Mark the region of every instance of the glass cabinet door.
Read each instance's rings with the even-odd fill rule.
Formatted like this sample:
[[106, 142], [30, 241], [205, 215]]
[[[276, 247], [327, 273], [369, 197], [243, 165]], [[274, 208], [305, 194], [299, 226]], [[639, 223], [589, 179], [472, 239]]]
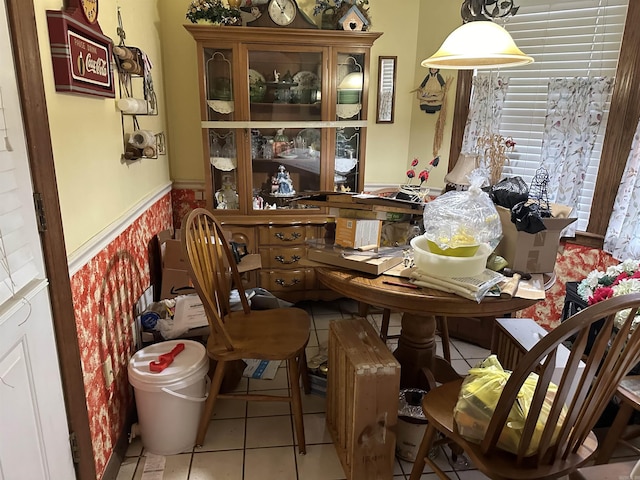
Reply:
[[[240, 210], [237, 139], [236, 130], [228, 128], [209, 128], [204, 130], [208, 141], [204, 143], [208, 154], [210, 165], [210, 177], [214, 208], [222, 210]], [[205, 48], [203, 52], [204, 56], [203, 60], [206, 102], [206, 113], [203, 119], [210, 122], [227, 122], [235, 120], [237, 116], [236, 107], [237, 103], [233, 85], [233, 50], [227, 49]]]
[[316, 192], [321, 189], [322, 141], [321, 123], [323, 110], [322, 95], [322, 75], [323, 51], [292, 51], [250, 50], [248, 54], [249, 64], [249, 109], [251, 126], [252, 210], [272, 210], [310, 208], [306, 205], [298, 205], [293, 199], [307, 192]]
[[352, 53], [338, 52], [335, 71], [337, 91], [335, 108], [337, 125], [335, 132], [335, 162], [334, 191], [356, 192], [359, 190], [360, 178], [360, 164], [359, 160], [363, 151], [362, 134], [366, 118], [366, 106], [364, 100], [365, 53]]

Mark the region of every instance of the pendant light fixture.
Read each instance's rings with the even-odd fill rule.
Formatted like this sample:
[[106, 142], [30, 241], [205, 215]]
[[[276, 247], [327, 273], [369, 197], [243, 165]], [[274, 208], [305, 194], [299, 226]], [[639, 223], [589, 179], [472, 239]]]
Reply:
[[465, 23], [452, 32], [445, 40], [439, 50], [430, 57], [422, 61], [421, 65], [428, 68], [461, 69], [506, 68], [524, 65], [534, 62], [533, 58], [522, 52], [517, 46], [511, 36], [504, 28], [493, 22], [494, 19], [514, 15], [520, 7], [515, 7], [512, 0], [465, 0], [462, 6], [462, 18]]

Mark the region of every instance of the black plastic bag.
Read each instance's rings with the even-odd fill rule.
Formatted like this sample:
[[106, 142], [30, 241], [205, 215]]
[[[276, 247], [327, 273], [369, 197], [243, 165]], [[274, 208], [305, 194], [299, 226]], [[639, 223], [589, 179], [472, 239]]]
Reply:
[[527, 233], [534, 234], [547, 229], [541, 219], [539, 206], [536, 203], [527, 205], [525, 200], [515, 205], [511, 210], [511, 221], [515, 224], [517, 231], [524, 231]]
[[528, 186], [521, 177], [517, 176], [515, 177], [505, 178], [496, 184], [489, 187], [487, 192], [492, 200], [495, 204], [506, 208], [511, 209], [520, 202], [524, 202], [528, 199], [529, 193]]

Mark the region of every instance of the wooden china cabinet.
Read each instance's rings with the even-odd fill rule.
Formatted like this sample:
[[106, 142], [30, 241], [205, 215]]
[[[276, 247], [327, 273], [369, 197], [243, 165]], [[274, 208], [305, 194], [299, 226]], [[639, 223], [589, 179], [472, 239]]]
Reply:
[[336, 296], [318, 285], [311, 262], [306, 261], [307, 240], [324, 237], [328, 214], [325, 209], [300, 204], [295, 200], [306, 193], [328, 191], [363, 191], [369, 78], [370, 48], [381, 33], [307, 29], [185, 25], [196, 42], [198, 64], [203, 151], [207, 205], [233, 234], [234, 240], [246, 243], [248, 252], [260, 252], [263, 267], [250, 282], [292, 302], [307, 299], [324, 299]]

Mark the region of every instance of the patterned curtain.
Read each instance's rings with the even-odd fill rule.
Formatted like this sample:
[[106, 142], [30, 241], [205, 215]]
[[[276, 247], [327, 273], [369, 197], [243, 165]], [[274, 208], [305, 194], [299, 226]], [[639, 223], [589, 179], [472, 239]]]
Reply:
[[639, 121], [620, 186], [614, 204], [612, 215], [610, 219], [604, 242], [604, 250], [620, 261], [631, 258], [640, 260], [640, 223], [638, 219], [640, 215], [640, 121]]
[[[613, 85], [613, 79], [608, 77], [597, 78], [574, 78], [552, 79], [549, 84], [546, 119], [542, 143], [541, 164], [549, 173], [548, 193], [551, 202], [569, 206], [576, 208], [597, 134], [602, 118], [604, 105]], [[564, 235], [571, 236], [575, 233], [575, 223], [564, 230]]]
[[490, 74], [479, 74], [473, 78], [472, 85], [472, 96], [462, 144], [461, 153], [466, 154], [473, 154], [477, 153], [477, 139], [481, 136], [489, 132], [498, 133], [502, 114], [502, 110], [507, 92], [508, 80], [502, 77], [491, 76]]

